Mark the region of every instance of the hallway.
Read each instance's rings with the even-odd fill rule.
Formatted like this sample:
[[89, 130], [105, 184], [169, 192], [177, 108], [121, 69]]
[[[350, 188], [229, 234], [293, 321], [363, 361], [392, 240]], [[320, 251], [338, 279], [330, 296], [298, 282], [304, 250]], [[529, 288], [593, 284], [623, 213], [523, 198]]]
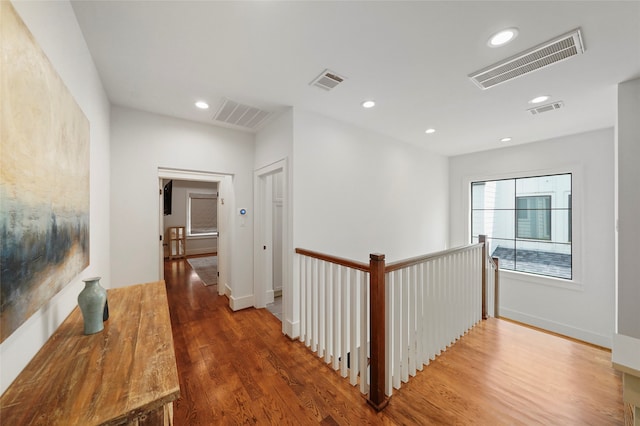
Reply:
[[280, 321], [265, 309], [248, 309], [232, 313], [226, 297], [218, 296], [216, 286], [204, 286], [186, 261], [181, 259], [165, 262], [165, 273], [182, 398], [174, 406], [174, 425], [251, 424], [388, 424], [473, 424], [477, 425], [552, 424], [573, 425], [582, 424], [623, 425], [620, 376], [610, 366], [610, 352], [504, 321], [492, 319], [481, 323], [394, 394], [387, 408], [381, 413], [376, 413], [368, 406], [356, 387], [351, 386], [300, 343], [282, 335]]

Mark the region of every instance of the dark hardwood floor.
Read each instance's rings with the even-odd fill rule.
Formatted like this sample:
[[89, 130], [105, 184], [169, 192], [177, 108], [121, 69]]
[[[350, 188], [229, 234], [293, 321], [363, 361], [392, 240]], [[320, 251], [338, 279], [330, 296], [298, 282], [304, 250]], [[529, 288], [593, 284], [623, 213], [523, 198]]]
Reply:
[[182, 397], [174, 405], [174, 425], [255, 424], [427, 425], [431, 424], [522, 425], [611, 425], [624, 424], [620, 375], [611, 368], [610, 352], [501, 320], [484, 321], [395, 393], [383, 413], [377, 413], [369, 407], [357, 388], [351, 386], [301, 343], [282, 336], [280, 321], [265, 309], [248, 309], [232, 313], [226, 297], [218, 296], [216, 286], [205, 287], [185, 260], [165, 261], [165, 274]]

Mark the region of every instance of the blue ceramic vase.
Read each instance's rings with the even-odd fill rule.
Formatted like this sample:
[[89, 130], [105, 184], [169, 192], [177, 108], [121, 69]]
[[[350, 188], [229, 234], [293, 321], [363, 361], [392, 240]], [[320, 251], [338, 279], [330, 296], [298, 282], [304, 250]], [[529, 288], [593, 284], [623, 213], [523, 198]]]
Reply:
[[106, 301], [107, 298], [106, 291], [99, 283], [100, 277], [84, 278], [85, 287], [78, 296], [78, 304], [81, 310], [84, 322], [84, 335], [94, 334], [104, 329], [103, 320]]

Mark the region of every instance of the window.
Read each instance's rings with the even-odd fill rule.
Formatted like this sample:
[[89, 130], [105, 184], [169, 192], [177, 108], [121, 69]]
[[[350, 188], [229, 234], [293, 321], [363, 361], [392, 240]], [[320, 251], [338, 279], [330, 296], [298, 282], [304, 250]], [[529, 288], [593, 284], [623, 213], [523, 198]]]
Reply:
[[568, 208], [567, 212], [568, 216], [568, 241], [571, 242], [572, 240], [572, 195], [568, 193]]
[[486, 235], [490, 254], [500, 259], [500, 268], [504, 269], [572, 280], [572, 229], [571, 196], [572, 174], [554, 175], [475, 182], [471, 184], [472, 207], [471, 212], [471, 222], [472, 242], [478, 242], [478, 235]]
[[187, 220], [187, 236], [217, 236], [217, 194], [188, 193]]
[[516, 210], [517, 214], [516, 229], [517, 238], [526, 239], [547, 240], [551, 240], [551, 196], [526, 196], [522, 197], [516, 197]]

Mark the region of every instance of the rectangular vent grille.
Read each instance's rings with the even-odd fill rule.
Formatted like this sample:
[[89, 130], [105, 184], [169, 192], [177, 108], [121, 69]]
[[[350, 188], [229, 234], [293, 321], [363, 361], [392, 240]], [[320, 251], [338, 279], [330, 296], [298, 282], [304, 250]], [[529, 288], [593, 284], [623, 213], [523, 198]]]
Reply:
[[309, 84], [327, 91], [331, 90], [341, 83], [346, 79], [340, 76], [332, 71], [326, 69]]
[[212, 119], [216, 121], [253, 130], [256, 130], [271, 114], [271, 113], [252, 106], [246, 105], [224, 98], [222, 104]]
[[529, 112], [533, 115], [537, 115], [541, 113], [555, 110], [560, 108], [563, 107], [563, 101], [558, 101], [560, 102], [556, 102], [539, 106], [532, 108], [528, 109]]
[[505, 82], [580, 54], [584, 53], [584, 47], [580, 28], [572, 31], [505, 60], [473, 73], [468, 76], [473, 82], [483, 90]]

